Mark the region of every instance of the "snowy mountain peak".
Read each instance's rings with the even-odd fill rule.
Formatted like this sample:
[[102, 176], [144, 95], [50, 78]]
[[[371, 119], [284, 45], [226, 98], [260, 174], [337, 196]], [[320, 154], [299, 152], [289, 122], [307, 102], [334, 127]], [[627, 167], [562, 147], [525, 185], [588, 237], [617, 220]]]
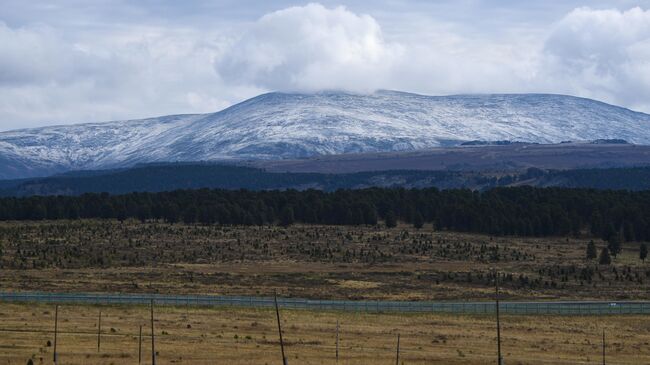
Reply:
[[216, 113], [192, 115], [180, 115], [138, 120], [25, 129], [0, 133], [0, 177], [8, 178], [40, 176], [72, 169], [93, 169], [126, 166], [144, 162], [199, 161], [226, 159], [256, 159], [299, 158], [317, 155], [362, 152], [400, 151], [454, 145], [469, 141], [515, 141], [541, 143], [557, 143], [568, 140], [622, 139], [635, 144], [650, 144], [650, 115], [640, 113], [588, 99], [559, 95], [537, 94], [512, 94], [427, 96], [387, 90], [367, 95], [328, 91], [310, 94], [274, 92], [260, 95]]

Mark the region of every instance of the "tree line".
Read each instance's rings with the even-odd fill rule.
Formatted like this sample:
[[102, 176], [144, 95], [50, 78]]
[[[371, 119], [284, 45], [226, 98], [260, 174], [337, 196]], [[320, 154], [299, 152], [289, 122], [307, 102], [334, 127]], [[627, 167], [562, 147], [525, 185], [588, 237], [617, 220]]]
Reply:
[[117, 219], [161, 220], [171, 223], [239, 225], [291, 224], [298, 223], [334, 225], [374, 225], [381, 221], [392, 227], [399, 221], [421, 227], [428, 223], [436, 229], [499, 235], [546, 236], [590, 235], [610, 241], [614, 237], [623, 241], [650, 241], [650, 191], [631, 192], [581, 189], [517, 187], [513, 188], [497, 188], [482, 192], [460, 189], [450, 190], [424, 189], [380, 188], [327, 192], [316, 190], [249, 191], [245, 190], [180, 190], [168, 192], [113, 195], [105, 193], [90, 193], [78, 196], [37, 196], [20, 198], [12, 197], [0, 199], [0, 220]]

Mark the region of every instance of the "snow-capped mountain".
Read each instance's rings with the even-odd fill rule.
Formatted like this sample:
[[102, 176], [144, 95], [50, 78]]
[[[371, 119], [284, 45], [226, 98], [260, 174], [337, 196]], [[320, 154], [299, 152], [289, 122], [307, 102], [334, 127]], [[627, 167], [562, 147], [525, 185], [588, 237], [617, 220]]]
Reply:
[[262, 159], [297, 158], [317, 155], [362, 152], [403, 151], [454, 145], [467, 141], [514, 141], [544, 143], [557, 143], [568, 140], [622, 139], [635, 144], [650, 144], [650, 115], [637, 112], [588, 99], [558, 95], [536, 94], [518, 94], [427, 96], [391, 91], [379, 91], [369, 95], [329, 92], [310, 94], [271, 93], [261, 95], [213, 114], [169, 116], [139, 120], [48, 127], [0, 132], [0, 177], [7, 178], [41, 176], [73, 169], [93, 169], [122, 167], [145, 162], [200, 161], [227, 159]]

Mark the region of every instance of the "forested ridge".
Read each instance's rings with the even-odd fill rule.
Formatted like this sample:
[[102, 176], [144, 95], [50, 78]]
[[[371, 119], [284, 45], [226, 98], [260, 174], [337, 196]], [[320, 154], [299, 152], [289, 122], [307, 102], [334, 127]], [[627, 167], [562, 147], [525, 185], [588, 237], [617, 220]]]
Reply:
[[637, 192], [581, 189], [517, 187], [513, 188], [497, 188], [482, 192], [460, 189], [455, 190], [380, 188], [326, 192], [315, 190], [252, 191], [242, 190], [183, 190], [155, 193], [135, 193], [116, 195], [90, 193], [79, 196], [41, 196], [0, 199], [0, 220], [117, 219], [162, 220], [172, 223], [181, 222], [193, 224], [251, 225], [275, 224], [286, 225], [297, 223], [336, 225], [373, 225], [381, 221], [393, 226], [397, 220], [418, 226], [432, 223], [436, 229], [502, 235], [543, 236], [591, 235], [608, 239], [615, 234], [627, 241], [639, 241], [650, 240], [650, 191]]
[[403, 170], [369, 171], [350, 173], [326, 173], [270, 172], [262, 169], [240, 166], [205, 163], [176, 163], [168, 164], [144, 165], [126, 169], [97, 171], [80, 171], [44, 178], [0, 181], [0, 196], [67, 195], [106, 192], [113, 194], [127, 194], [135, 191], [144, 192], [155, 192], [196, 189], [219, 189], [276, 190], [291, 189], [302, 190], [310, 188], [327, 191], [335, 191], [339, 189], [360, 189], [372, 187], [397, 188], [424, 188], [435, 187], [440, 189], [467, 188], [474, 190], [487, 190], [495, 187], [518, 186], [524, 184], [529, 186], [640, 190], [650, 189], [650, 167], [564, 170], [545, 170], [534, 168], [518, 171], [505, 171]]

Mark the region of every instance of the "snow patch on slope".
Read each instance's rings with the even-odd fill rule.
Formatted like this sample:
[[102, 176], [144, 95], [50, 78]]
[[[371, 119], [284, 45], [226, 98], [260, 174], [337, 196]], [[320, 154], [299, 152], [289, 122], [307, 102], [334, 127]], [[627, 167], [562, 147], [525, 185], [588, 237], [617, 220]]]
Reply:
[[[592, 100], [568, 96], [541, 94], [426, 96], [393, 91], [379, 91], [370, 95], [330, 92], [307, 94], [275, 93], [264, 94], [213, 114], [170, 116], [140, 120], [48, 127], [0, 133], [0, 161], [7, 161], [4, 169], [0, 166], [0, 178], [33, 176], [44, 170], [93, 169], [126, 166], [144, 162], [181, 161], [203, 161], [223, 159], [256, 159], [297, 158], [309, 156], [361, 152], [403, 151], [459, 144], [466, 141], [517, 141], [539, 143], [557, 143], [567, 140], [623, 139], [634, 144], [650, 144], [650, 115], [636, 112]], [[16, 170], [25, 166], [36, 166], [25, 173]]]

